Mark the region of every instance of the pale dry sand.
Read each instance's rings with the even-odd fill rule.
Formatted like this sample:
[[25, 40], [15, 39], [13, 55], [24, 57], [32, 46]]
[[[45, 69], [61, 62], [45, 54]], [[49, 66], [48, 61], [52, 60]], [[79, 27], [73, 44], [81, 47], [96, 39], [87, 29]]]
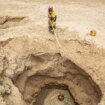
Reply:
[[[82, 68], [85, 72], [89, 74], [92, 78], [99, 86], [102, 92], [103, 96], [101, 101], [98, 105], [105, 105], [105, 48], [105, 34], [104, 36], [105, 28], [105, 0], [87, 0], [89, 1], [83, 0], [53, 0], [55, 1], [49, 0], [13, 0], [0, 0], [0, 55], [0, 59], [1, 65], [0, 72], [4, 70], [4, 75], [6, 75], [6, 77], [13, 78], [18, 75], [25, 71], [25, 66], [26, 68], [28, 64], [29, 66], [31, 61], [27, 62], [27, 58], [32, 54], [36, 56], [42, 55], [45, 54], [60, 53], [62, 57], [65, 57], [73, 62], [78, 66]], [[47, 11], [49, 5], [54, 6], [54, 10], [55, 10], [58, 16], [57, 23], [57, 28], [56, 32], [58, 40], [60, 44], [60, 47], [56, 41], [54, 36], [48, 32], [48, 27], [47, 20], [48, 22]], [[21, 97], [21, 94], [15, 86], [10, 82], [9, 82], [12, 88], [11, 90], [12, 94], [6, 98], [4, 102], [2, 97], [0, 97], [1, 102], [0, 105], [6, 105], [5, 103], [6, 101], [10, 105], [24, 105], [24, 103]], [[97, 36], [93, 37], [88, 34], [91, 30], [96, 30], [97, 34]], [[50, 64], [46, 65], [45, 64], [41, 65], [41, 64], [37, 62], [38, 64], [39, 69], [38, 70], [42, 69]], [[31, 72], [24, 77], [22, 82], [24, 82], [24, 78], [27, 78], [27, 75], [33, 75], [35, 71], [32, 68], [32, 72]], [[34, 68], [34, 62], [30, 65]]]

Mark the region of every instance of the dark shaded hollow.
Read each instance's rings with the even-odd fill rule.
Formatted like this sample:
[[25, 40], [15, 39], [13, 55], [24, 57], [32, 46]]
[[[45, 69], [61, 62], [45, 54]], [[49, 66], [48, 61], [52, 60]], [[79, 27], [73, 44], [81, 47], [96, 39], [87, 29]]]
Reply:
[[[17, 77], [14, 81], [14, 84], [19, 88], [20, 92], [22, 92], [25, 102], [26, 100], [27, 105], [31, 105], [36, 102], [37, 99], [38, 101], [38, 96], [40, 96], [42, 91], [44, 91], [47, 87], [47, 89], [51, 88], [56, 89], [60, 89], [69, 91], [69, 93], [74, 101], [76, 105], [98, 105], [99, 101], [100, 102], [102, 95], [100, 88], [92, 79], [89, 74], [84, 71], [86, 70], [84, 70], [79, 67], [74, 63], [68, 59], [64, 58], [59, 54], [56, 54], [52, 56], [48, 54], [44, 55], [38, 55], [37, 57], [31, 56], [30, 60], [31, 59], [33, 63], [37, 62], [37, 64], [44, 64], [45, 62], [45, 65], [50, 62], [52, 62], [53, 64], [53, 58], [55, 63], [55, 58], [57, 64], [55, 64], [54, 62], [54, 67], [50, 68], [51, 67], [47, 67], [47, 69], [41, 71], [35, 72], [37, 73], [32, 74], [28, 77], [26, 79], [23, 86], [23, 82], [21, 85], [22, 79], [26, 75], [29, 75], [25, 72], [24, 72]], [[56, 73], [63, 72], [63, 76], [55, 75], [54, 76], [55, 71]], [[39, 101], [41, 100], [40, 98]], [[83, 104], [82, 102], [83, 100]], [[30, 71], [31, 73], [31, 70]], [[22, 90], [23, 89], [25, 90]]]
[[[40, 105], [43, 105], [44, 101], [45, 97], [46, 99], [46, 97], [48, 93], [46, 93], [46, 94], [44, 92], [45, 90], [50, 89], [56, 89], [63, 90], [67, 91], [70, 95], [72, 99], [75, 104], [75, 105], [79, 105], [75, 100], [72, 95], [67, 85], [61, 84], [56, 84], [56, 85], [52, 83], [48, 84], [46, 84], [45, 87], [42, 87], [41, 90], [36, 98], [36, 102], [33, 103], [33, 105], [39, 105], [40, 102], [42, 103]], [[44, 99], [42, 98], [43, 95], [41, 94], [45, 94], [44, 96]], [[42, 101], [39, 100], [42, 99]]]
[[[45, 89], [60, 89], [60, 90], [65, 90], [69, 92], [70, 95], [75, 103], [75, 105], [84, 105], [84, 104], [80, 104], [80, 102], [78, 100], [76, 100], [76, 98], [74, 94], [75, 93], [75, 91], [73, 91], [73, 88], [70, 86], [71, 85], [71, 83], [70, 84], [68, 83], [68, 84], [66, 84], [63, 82], [67, 79], [66, 77], [64, 78], [64, 77], [61, 77], [61, 78], [53, 78], [48, 76], [39, 75], [37, 74], [36, 76], [35, 75], [29, 78], [27, 82], [26, 88], [25, 88], [26, 90], [24, 91], [24, 99], [26, 96], [27, 95], [27, 91], [30, 91], [30, 90], [27, 90], [27, 88], [31, 87], [31, 85], [33, 85], [32, 88], [34, 85], [32, 82], [35, 82], [36, 81], [36, 83], [35, 83], [36, 86], [35, 88], [37, 87], [38, 88], [38, 91], [37, 91], [35, 93], [33, 92], [33, 95], [32, 96], [34, 99], [33, 100], [35, 99], [35, 101], [33, 105], [39, 105], [39, 104], [36, 104], [37, 102], [43, 101], [40, 96], [41, 96], [41, 94], [43, 94], [43, 92]], [[88, 104], [88, 102], [84, 102], [84, 103], [87, 103], [87, 104], [85, 104], [85, 105], [98, 105], [99, 102], [100, 102], [102, 96], [100, 88], [98, 87], [99, 86], [94, 83], [94, 87], [91, 88], [91, 87], [89, 91], [93, 91], [91, 90], [93, 88], [94, 89], [94, 92], [90, 94], [92, 94], [92, 96], [90, 95], [90, 99], [89, 99], [90, 100], [91, 99], [91, 101], [93, 100], [96, 100], [96, 103], [94, 103], [94, 101]], [[26, 100], [26, 102], [30, 103], [31, 101], [30, 99], [32, 99], [31, 98], [27, 100], [27, 99], [25, 99]], [[79, 94], [81, 94], [82, 91], [86, 91], [84, 89], [83, 90], [79, 92], [78, 90], [78, 96], [79, 96]], [[77, 90], [79, 88], [79, 85], [77, 84], [77, 87], [76, 87]], [[92, 84], [93, 84], [93, 81], [91, 80], [90, 85], [92, 81]], [[37, 94], [37, 96], [35, 96], [34, 94]], [[63, 81], [59, 83], [59, 81]], [[85, 93], [85, 94], [88, 94], [88, 93]], [[80, 97], [83, 97], [83, 96], [80, 96]], [[94, 97], [94, 99], [91, 98]], [[39, 84], [40, 86], [37, 85]], [[82, 100], [85, 101], [85, 100]], [[31, 81], [29, 82], [29, 81]], [[46, 82], [46, 81], [48, 81]], [[87, 100], [89, 100], [87, 99]], [[64, 81], [63, 80], [64, 80]], [[40, 82], [41, 81], [41, 82]], [[30, 86], [29, 85], [30, 85]], [[37, 86], [38, 86], [38, 87]], [[75, 88], [75, 87], [74, 87]], [[88, 97], [89, 97], [89, 96]], [[39, 98], [40, 97], [40, 98]], [[92, 103], [92, 104], [91, 104]], [[94, 104], [93, 103], [94, 103]], [[97, 103], [97, 104], [96, 104]], [[30, 104], [29, 104], [30, 105]], [[42, 105], [43, 105], [43, 104]]]

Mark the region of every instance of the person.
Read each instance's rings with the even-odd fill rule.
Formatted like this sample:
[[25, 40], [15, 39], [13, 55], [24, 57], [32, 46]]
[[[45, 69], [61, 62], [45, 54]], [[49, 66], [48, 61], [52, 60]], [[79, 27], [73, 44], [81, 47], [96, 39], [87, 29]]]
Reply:
[[48, 21], [49, 27], [49, 31], [53, 31], [53, 29], [56, 29], [56, 24], [57, 16], [53, 9], [53, 7], [49, 7], [48, 9], [48, 13], [49, 23]]

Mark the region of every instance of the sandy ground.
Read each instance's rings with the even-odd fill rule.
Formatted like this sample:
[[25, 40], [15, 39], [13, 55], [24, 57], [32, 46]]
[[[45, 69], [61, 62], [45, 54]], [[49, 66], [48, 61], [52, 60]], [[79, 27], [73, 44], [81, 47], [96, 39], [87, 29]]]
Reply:
[[[103, 96], [101, 101], [99, 105], [105, 105], [105, 80], [104, 75], [105, 71], [105, 50], [104, 52], [105, 44], [105, 34], [104, 36], [105, 28], [105, 0], [88, 0], [88, 2], [85, 0], [60, 0], [56, 1], [56, 0], [52, 1], [44, 0], [46, 1], [40, 0], [0, 0], [0, 38], [1, 46], [3, 41], [7, 41], [5, 46], [5, 42], [3, 48], [5, 50], [7, 58], [8, 58], [8, 62], [7, 62], [10, 67], [4, 68], [6, 72], [7, 77], [15, 77], [12, 75], [17, 73], [16, 63], [17, 63], [21, 69], [19, 69], [18, 70], [18, 74], [22, 72], [24, 67], [24, 66], [21, 68], [20, 66], [20, 62], [24, 61], [24, 59], [27, 59], [29, 51], [31, 53], [39, 54], [40, 55], [46, 53], [55, 53], [60, 52], [62, 56], [64, 56], [72, 61], [77, 65], [85, 70], [99, 86], [101, 89]], [[58, 37], [58, 39], [60, 43], [61, 50], [59, 52], [58, 46], [59, 48], [58, 43], [55, 43], [55, 39], [53, 35], [48, 32], [48, 23], [47, 10], [49, 6], [49, 5], [54, 6], [54, 10], [55, 10], [58, 16], [57, 23], [57, 28], [56, 33]], [[12, 95], [8, 99], [12, 101], [11, 98], [12, 96], [14, 99], [13, 105], [15, 104], [15, 100], [17, 100], [17, 105], [23, 104], [21, 102], [21, 98], [17, 99], [18, 95], [20, 95], [19, 91], [17, 95], [14, 92], [19, 90], [14, 86], [12, 87], [13, 91]], [[96, 30], [97, 34], [97, 36], [93, 37], [88, 34], [91, 30]], [[90, 44], [94, 44], [95, 47], [91, 46]], [[3, 63], [6, 60], [2, 60], [0, 59]], [[12, 42], [10, 38], [14, 38]], [[20, 61], [19, 64], [17, 59], [21, 60]], [[4, 19], [8, 18], [6, 21]], [[22, 38], [19, 37], [26, 36]], [[16, 62], [14, 61], [13, 61], [15, 58]], [[19, 38], [19, 39], [15, 39], [15, 38]], [[35, 47], [34, 45], [33, 43], [35, 43]], [[43, 67], [43, 65], [39, 67]], [[26, 38], [28, 37], [29, 39]], [[0, 64], [3, 65], [2, 63]]]
[[[97, 2], [86, 2], [83, 0], [85, 2], [80, 2], [76, 0], [78, 2], [74, 2], [66, 0], [64, 4], [63, 2], [64, 2], [63, 0], [60, 2], [61, 1], [53, 2], [51, 0], [51, 3], [46, 0], [45, 1], [37, 0], [38, 1], [31, 0], [31, 2], [27, 0], [25, 1], [7, 0], [0, 0], [0, 16], [8, 16], [6, 15], [13, 16], [25, 16], [30, 18], [31, 20], [27, 25], [28, 25], [28, 29], [31, 27], [36, 27], [34, 26], [40, 25], [42, 27], [47, 27], [47, 9], [49, 5], [53, 5], [56, 12], [57, 12], [58, 16], [57, 24], [59, 28], [69, 29], [70, 31], [74, 31], [78, 32], [81, 37], [87, 40], [91, 40], [96, 42], [98, 46], [104, 47], [105, 45], [105, 34], [104, 36], [105, 26], [105, 5], [101, 1], [97, 0]], [[91, 30], [96, 30], [97, 32], [97, 36], [95, 37], [91, 37], [87, 35], [90, 31]], [[22, 26], [18, 27], [18, 30], [22, 30], [26, 25], [25, 26], [21, 27]], [[4, 33], [3, 34], [8, 33], [4, 30], [2, 30], [0, 31]], [[11, 30], [15, 32], [15, 28], [12, 30], [13, 29], [8, 29], [8, 32]], [[2, 35], [0, 37], [1, 37], [0, 39], [2, 39]], [[96, 0], [92, 0], [94, 1]]]

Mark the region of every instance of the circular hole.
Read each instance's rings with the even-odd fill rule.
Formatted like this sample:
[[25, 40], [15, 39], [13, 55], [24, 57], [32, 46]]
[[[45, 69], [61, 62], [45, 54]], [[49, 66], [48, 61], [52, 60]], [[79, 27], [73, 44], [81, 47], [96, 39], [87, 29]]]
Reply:
[[37, 97], [36, 98], [36, 102], [33, 103], [33, 105], [79, 105], [77, 104], [76, 103], [69, 90], [68, 91], [68, 86], [60, 84], [56, 85], [50, 84], [46, 85], [45, 87], [41, 88], [41, 90]]

